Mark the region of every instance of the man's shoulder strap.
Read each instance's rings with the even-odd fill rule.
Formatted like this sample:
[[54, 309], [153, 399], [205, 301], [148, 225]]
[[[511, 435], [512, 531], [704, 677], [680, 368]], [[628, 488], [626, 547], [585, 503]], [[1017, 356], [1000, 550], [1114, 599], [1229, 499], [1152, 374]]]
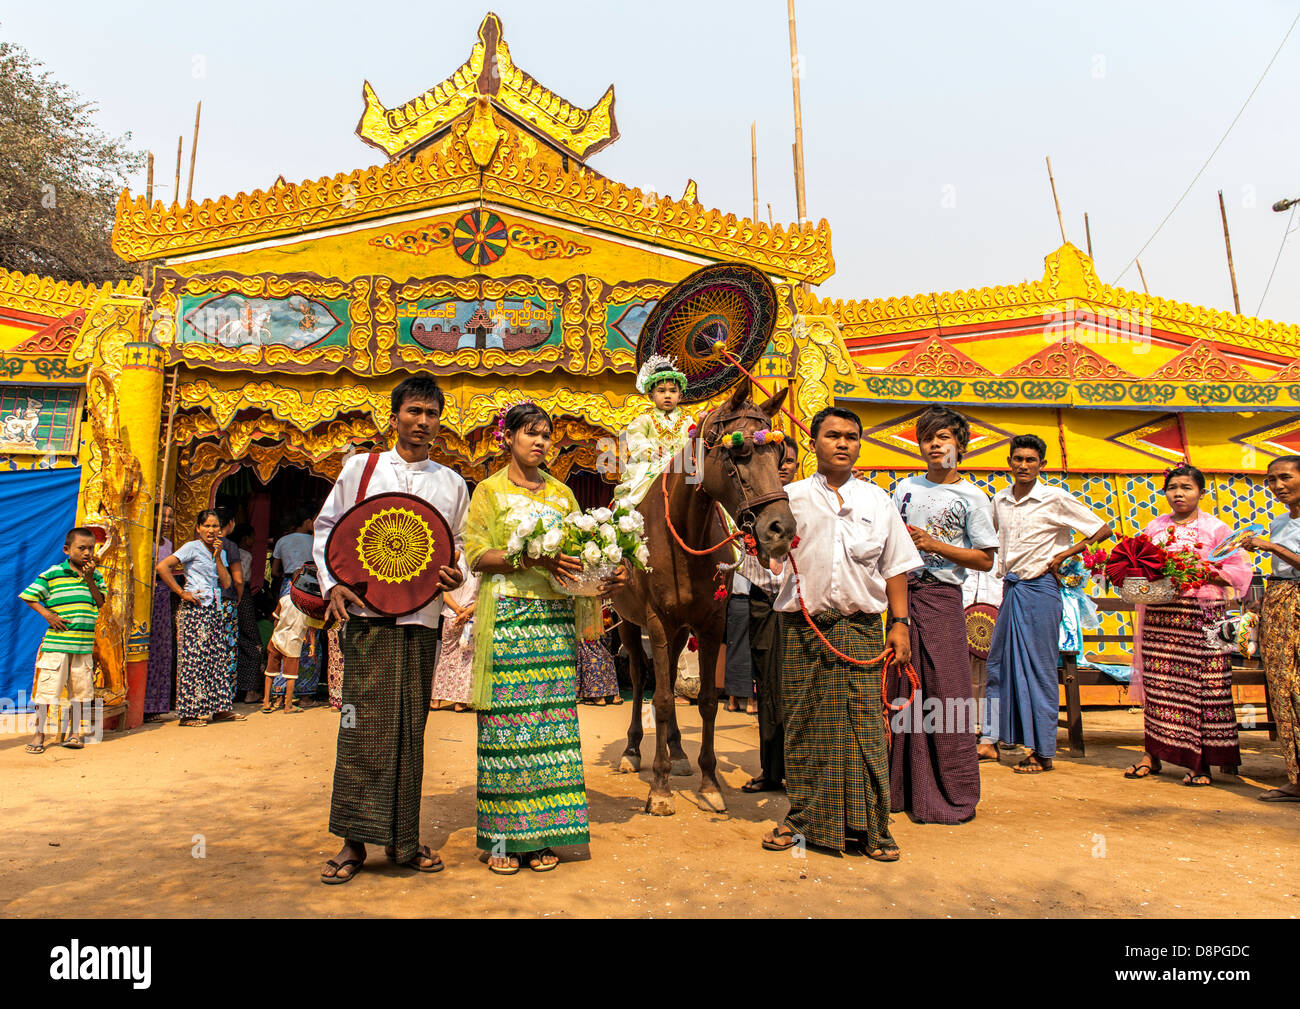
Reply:
[[354, 505], [359, 503], [365, 499], [369, 484], [380, 457], [380, 453], [369, 453], [366, 460], [355, 500]]

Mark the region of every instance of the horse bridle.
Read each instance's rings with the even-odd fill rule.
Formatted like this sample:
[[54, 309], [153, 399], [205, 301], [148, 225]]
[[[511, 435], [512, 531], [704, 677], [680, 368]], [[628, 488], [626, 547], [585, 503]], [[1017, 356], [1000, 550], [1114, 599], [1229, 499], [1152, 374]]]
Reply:
[[[729, 451], [723, 453], [724, 474], [731, 478], [740, 491], [740, 499], [736, 518], [739, 526], [752, 534], [757, 510], [775, 501], [788, 501], [788, 495], [783, 487], [767, 493], [753, 493], [749, 484]], [[719, 430], [722, 426], [740, 419], [758, 419], [764, 422], [768, 419], [756, 409], [743, 409], [722, 416], [709, 418], [707, 428], [702, 432], [699, 440], [704, 444], [704, 455], [700, 458], [701, 473], [708, 453], [719, 447], [723, 432]]]

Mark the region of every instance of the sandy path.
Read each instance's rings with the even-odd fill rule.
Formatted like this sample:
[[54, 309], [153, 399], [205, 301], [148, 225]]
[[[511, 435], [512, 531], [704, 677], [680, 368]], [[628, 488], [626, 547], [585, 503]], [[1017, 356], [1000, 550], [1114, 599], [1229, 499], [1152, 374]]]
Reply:
[[[745, 714], [719, 713], [719, 759], [730, 809], [726, 815], [703, 811], [692, 802], [698, 778], [675, 778], [678, 815], [659, 819], [642, 813], [649, 777], [616, 774], [629, 707], [581, 710], [593, 838], [589, 853], [573, 849], [556, 872], [501, 878], [487, 873], [474, 846], [474, 717], [444, 712], [431, 715], [426, 740], [424, 837], [440, 849], [449, 869], [431, 877], [389, 867], [375, 850], [366, 872], [344, 887], [324, 887], [317, 880], [318, 865], [338, 847], [326, 830], [337, 715], [325, 706], [295, 717], [253, 714], [243, 723], [184, 729], [172, 722], [106, 735], [106, 742], [77, 752], [55, 747], [38, 757], [23, 753], [24, 736], [0, 736], [0, 912], [7, 916], [697, 916], [1235, 916], [1292, 916], [1300, 911], [1300, 804], [1260, 804], [1253, 796], [1284, 779], [1281, 757], [1262, 732], [1245, 735], [1243, 777], [1206, 790], [1180, 787], [1171, 767], [1157, 781], [1125, 781], [1119, 771], [1141, 751], [1141, 715], [1124, 712], [1087, 712], [1088, 758], [1058, 760], [1054, 774], [1017, 776], [1005, 765], [982, 767], [984, 797], [974, 822], [958, 827], [919, 825], [896, 815], [894, 830], [905, 856], [894, 865], [811, 852], [803, 859], [761, 851], [758, 838], [785, 807], [783, 795], [744, 795], [737, 788], [757, 770], [757, 723]], [[687, 753], [696, 756], [700, 729], [696, 708], [679, 708]], [[649, 766], [653, 733], [642, 750]]]

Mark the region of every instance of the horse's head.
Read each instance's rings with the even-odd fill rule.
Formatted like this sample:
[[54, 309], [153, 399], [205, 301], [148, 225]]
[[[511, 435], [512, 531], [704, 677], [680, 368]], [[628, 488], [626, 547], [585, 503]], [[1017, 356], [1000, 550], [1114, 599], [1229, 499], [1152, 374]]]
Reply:
[[[754, 535], [760, 559], [785, 557], [795, 535], [795, 520], [779, 476], [779, 466], [783, 453], [782, 444], [770, 441], [758, 445], [753, 437], [756, 432], [767, 429], [786, 397], [788, 389], [783, 390], [761, 405], [749, 400], [750, 383], [745, 379], [725, 403], [705, 416], [699, 424], [698, 437], [702, 440], [703, 452], [700, 476], [702, 489], [727, 510], [739, 527]], [[738, 443], [731, 437], [736, 431], [744, 436]]]

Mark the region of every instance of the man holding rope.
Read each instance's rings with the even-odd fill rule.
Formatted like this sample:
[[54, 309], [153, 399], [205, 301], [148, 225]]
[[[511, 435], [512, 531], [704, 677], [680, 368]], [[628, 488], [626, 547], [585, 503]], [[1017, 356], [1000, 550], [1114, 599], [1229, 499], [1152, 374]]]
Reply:
[[[811, 433], [819, 471], [811, 478], [791, 483], [787, 489], [799, 530], [775, 604], [781, 623], [786, 780], [790, 809], [783, 823], [763, 837], [763, 848], [780, 852], [802, 844], [840, 851], [855, 845], [876, 861], [897, 861], [901, 853], [889, 830], [890, 801], [888, 729], [882, 715], [882, 669], [888, 660], [903, 668], [910, 663], [911, 647], [907, 613], [907, 572], [922, 565], [921, 559], [896, 508], [883, 490], [852, 476], [860, 451], [861, 425], [855, 413], [830, 406], [813, 417]], [[882, 614], [890, 614], [887, 635], [882, 627]]]

